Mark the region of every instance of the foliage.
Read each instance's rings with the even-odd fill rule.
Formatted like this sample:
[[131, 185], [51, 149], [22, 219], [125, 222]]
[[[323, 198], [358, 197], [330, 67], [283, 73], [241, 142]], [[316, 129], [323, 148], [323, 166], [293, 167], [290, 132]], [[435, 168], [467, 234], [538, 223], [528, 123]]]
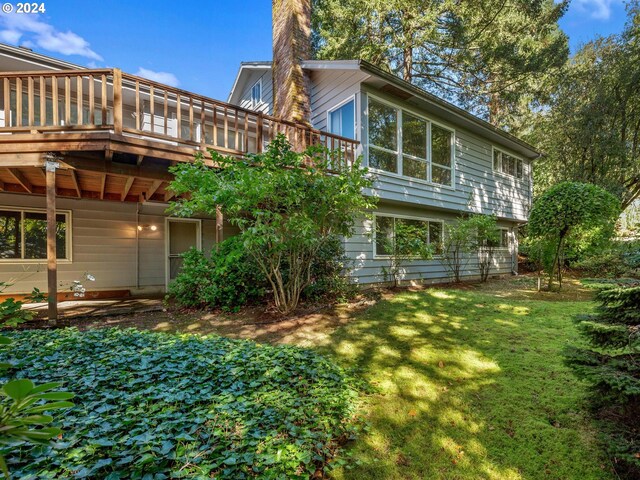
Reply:
[[454, 223], [445, 225], [445, 232], [442, 259], [443, 264], [452, 277], [454, 282], [460, 282], [462, 273], [464, 269], [470, 261], [470, 252], [472, 252], [475, 246], [475, 236], [474, 225], [470, 222], [468, 218], [458, 217]]
[[480, 273], [481, 281], [485, 283], [488, 279], [494, 259], [495, 251], [499, 247], [501, 233], [497, 225], [497, 217], [494, 215], [475, 214], [468, 218], [469, 226], [475, 237], [474, 241], [478, 254], [478, 266]]
[[627, 208], [640, 193], [640, 90], [637, 85], [640, 80], [640, 3], [636, 0], [629, 2], [627, 26], [621, 34], [597, 39], [584, 45], [574, 56], [551, 86], [550, 105], [537, 113], [532, 120], [533, 130], [527, 139], [545, 152], [545, 156], [536, 162], [534, 171], [536, 191], [540, 193], [559, 181], [575, 181], [592, 183], [602, 187], [621, 199], [623, 208]]
[[[385, 272], [385, 276], [390, 276], [394, 283], [394, 287], [397, 287], [405, 272], [405, 267], [408, 262], [418, 259], [427, 260], [432, 258], [435, 251], [434, 246], [429, 243], [428, 232], [424, 226], [425, 222], [415, 222], [398, 218], [394, 221], [393, 235], [390, 237], [383, 237], [384, 252], [388, 255], [389, 263], [389, 268]], [[377, 232], [379, 238], [382, 232]]]
[[542, 87], [541, 77], [550, 76], [564, 64], [568, 56], [568, 41], [558, 24], [568, 5], [568, 1], [536, 0], [519, 0], [508, 3], [496, 0], [479, 0], [428, 2], [405, 0], [390, 2], [363, 0], [314, 0], [312, 21], [315, 55], [322, 59], [364, 59], [442, 97], [453, 101], [501, 126], [517, 124], [514, 118]]
[[[281, 313], [288, 314], [297, 307], [301, 293], [312, 281], [311, 266], [321, 248], [336, 235], [348, 237], [352, 234], [355, 218], [374, 206], [374, 199], [362, 195], [362, 189], [372, 185], [358, 159], [353, 166], [336, 161], [341, 152], [328, 152], [317, 147], [311, 147], [304, 153], [295, 152], [284, 136], [279, 134], [269, 145], [265, 152], [240, 160], [234, 157], [225, 157], [212, 150], [210, 152], [217, 169], [209, 168], [200, 158], [194, 163], [182, 163], [172, 168], [175, 178], [170, 188], [178, 194], [189, 192], [189, 196], [173, 203], [170, 210], [179, 216], [191, 216], [198, 212], [213, 214], [218, 207], [228, 221], [239, 228], [244, 247], [263, 273], [272, 291], [275, 305]], [[330, 165], [332, 173], [326, 173]]]
[[100, 329], [82, 332], [72, 328], [52, 331], [22, 331], [11, 334], [17, 346], [14, 359], [20, 375], [46, 382], [65, 380], [69, 387], [79, 392], [75, 407], [56, 424], [70, 432], [53, 445], [18, 451], [9, 458], [20, 478], [132, 478], [226, 478], [231, 479], [268, 478], [306, 479], [333, 458], [341, 440], [350, 439], [356, 431], [353, 422], [357, 383], [340, 368], [316, 353], [291, 346], [269, 346], [214, 336], [176, 335], [116, 329]]
[[607, 438], [608, 447], [620, 476], [631, 479], [640, 477], [640, 286], [626, 288], [615, 288], [603, 289], [597, 293], [596, 300], [601, 303], [595, 314], [577, 318], [579, 330], [589, 343], [588, 347], [574, 347], [568, 351], [568, 362], [578, 377], [584, 379], [590, 384], [593, 394], [592, 399]]
[[589, 252], [570, 266], [574, 267], [589, 275], [596, 276], [617, 278], [626, 275], [634, 275], [640, 266], [640, 243], [636, 241], [613, 241], [605, 248]]
[[179, 305], [186, 307], [221, 307], [226, 310], [233, 310], [248, 303], [262, 298], [265, 293], [266, 280], [253, 258], [245, 251], [242, 239], [238, 237], [231, 237], [213, 248], [208, 258], [204, 252], [194, 248], [183, 255], [183, 264], [180, 272], [174, 281], [169, 285], [169, 294], [175, 298]]
[[[0, 302], [0, 327], [13, 327], [32, 319], [36, 314], [32, 311], [23, 309], [24, 301], [16, 301], [13, 297], [9, 297]], [[35, 302], [40, 301], [44, 298], [42, 293], [39, 289], [34, 288], [31, 294], [25, 299], [29, 302]], [[0, 293], [4, 292], [12, 284], [0, 281]]]
[[[564, 251], [567, 241], [575, 242], [582, 238], [589, 232], [599, 230], [606, 233], [610, 236], [613, 232], [615, 221], [620, 212], [620, 205], [618, 200], [605, 190], [594, 185], [575, 182], [564, 182], [550, 188], [534, 202], [530, 215], [528, 226], [528, 234], [546, 246], [550, 243], [554, 245], [553, 259], [549, 268], [549, 288], [552, 287], [553, 280], [556, 274], [561, 288], [562, 282], [562, 271]], [[546, 252], [546, 247], [541, 250]]]
[[356, 287], [344, 273], [350, 261], [345, 254], [343, 242], [341, 238], [335, 236], [324, 243], [318, 251], [314, 260], [311, 266], [311, 282], [302, 293], [304, 299], [312, 301], [330, 300], [331, 301], [346, 301], [354, 297], [357, 291]]

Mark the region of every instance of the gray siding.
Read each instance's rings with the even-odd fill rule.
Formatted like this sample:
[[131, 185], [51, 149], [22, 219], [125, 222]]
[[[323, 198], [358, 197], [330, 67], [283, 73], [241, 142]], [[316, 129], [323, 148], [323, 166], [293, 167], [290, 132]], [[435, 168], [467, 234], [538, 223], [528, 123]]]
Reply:
[[[89, 290], [103, 290], [126, 289], [136, 293], [162, 292], [165, 286], [165, 205], [141, 204], [137, 215], [135, 203], [127, 203], [59, 198], [57, 202], [58, 209], [71, 211], [72, 235], [72, 260], [58, 262], [58, 280], [65, 286], [89, 273], [95, 276], [96, 282], [86, 282], [85, 287]], [[0, 280], [14, 284], [4, 292], [29, 293], [35, 286], [46, 292], [46, 259], [36, 263], [4, 260], [0, 264]], [[45, 207], [45, 197], [0, 193], [0, 207], [34, 208], [41, 209]], [[215, 220], [206, 218], [201, 221], [202, 247], [208, 252], [215, 244]], [[156, 225], [157, 231], [145, 230], [138, 232], [137, 225]]]
[[[240, 98], [238, 104], [240, 107], [258, 111], [268, 114], [272, 114], [273, 94], [273, 87], [271, 71], [270, 69], [249, 70], [248, 78], [240, 95]], [[262, 104], [255, 108], [252, 102], [251, 94], [252, 88], [260, 79], [262, 82]]]
[[[376, 170], [374, 189], [370, 193], [378, 196], [382, 199], [429, 207], [442, 208], [455, 211], [495, 214], [501, 218], [526, 222], [531, 200], [530, 162], [524, 161], [524, 178], [520, 180], [493, 171], [492, 145], [481, 138], [473, 134], [416, 109], [416, 107], [364, 86], [364, 100], [360, 111], [363, 119], [367, 118], [367, 98], [370, 94], [391, 102], [399, 107], [415, 112], [455, 130], [455, 186], [442, 186]], [[367, 125], [365, 120], [362, 124], [362, 138], [367, 140]], [[512, 154], [508, 149], [500, 148]]]
[[[351, 263], [349, 267], [354, 281], [360, 284], [368, 284], [385, 282], [383, 268], [389, 268], [389, 260], [383, 257], [374, 257], [373, 217], [363, 217], [356, 222], [355, 235], [345, 240], [345, 252]], [[415, 260], [407, 263], [403, 281], [411, 281], [419, 283], [440, 282], [446, 281], [450, 278], [447, 269], [439, 258], [435, 257], [431, 260]], [[450, 224], [455, 220], [456, 215], [431, 209], [406, 207], [387, 204], [380, 204], [375, 211], [379, 213], [443, 221]], [[510, 222], [500, 222], [500, 226], [511, 229], [512, 244], [509, 249], [498, 249], [495, 256], [491, 275], [508, 274], [513, 270], [513, 255], [517, 249], [515, 229], [515, 224]], [[477, 256], [471, 255], [464, 271], [464, 276], [470, 279], [478, 277]]]

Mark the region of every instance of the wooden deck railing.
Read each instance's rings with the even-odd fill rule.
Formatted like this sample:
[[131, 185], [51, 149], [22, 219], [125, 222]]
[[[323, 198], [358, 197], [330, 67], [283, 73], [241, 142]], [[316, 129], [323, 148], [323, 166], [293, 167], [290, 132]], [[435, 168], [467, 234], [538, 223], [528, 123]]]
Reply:
[[279, 133], [284, 134], [296, 149], [302, 150], [309, 145], [323, 145], [335, 153], [337, 161], [351, 164], [355, 158], [358, 142], [322, 131], [226, 103], [125, 73], [117, 69], [94, 69], [90, 70], [13, 72], [0, 72], [0, 82], [2, 107], [0, 111], [0, 133], [35, 133], [106, 130], [127, 136], [133, 136], [203, 150], [211, 148], [222, 153], [239, 156], [261, 152], [266, 144]]

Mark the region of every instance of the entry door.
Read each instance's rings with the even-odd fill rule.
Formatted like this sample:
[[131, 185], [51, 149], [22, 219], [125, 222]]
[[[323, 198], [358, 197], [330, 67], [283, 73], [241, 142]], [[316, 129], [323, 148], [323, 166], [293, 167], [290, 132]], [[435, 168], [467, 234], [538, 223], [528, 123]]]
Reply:
[[180, 271], [183, 263], [182, 255], [193, 247], [201, 249], [201, 225], [200, 220], [186, 219], [167, 219], [166, 232], [166, 251], [167, 255], [166, 264], [166, 285], [176, 278]]

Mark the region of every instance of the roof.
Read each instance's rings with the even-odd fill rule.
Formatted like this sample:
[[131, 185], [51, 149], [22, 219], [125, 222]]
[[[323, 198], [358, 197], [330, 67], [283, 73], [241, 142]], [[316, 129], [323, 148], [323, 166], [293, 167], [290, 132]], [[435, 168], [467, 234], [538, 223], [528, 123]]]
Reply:
[[[0, 43], [0, 57], [4, 57], [3, 59], [7, 63], [15, 62], [24, 64], [26, 66], [22, 70], [36, 70], [40, 68], [55, 70], [82, 70], [87, 68], [85, 67], [34, 52], [30, 49], [22, 47], [17, 47], [2, 43]], [[11, 64], [7, 66], [11, 69]], [[15, 70], [21, 69], [16, 67]]]
[[[495, 142], [511, 149], [530, 159], [538, 158], [541, 154], [536, 148], [523, 140], [461, 108], [380, 68], [364, 60], [309, 60], [302, 63], [303, 68], [309, 70], [359, 70], [378, 80], [391, 85], [401, 90], [416, 103], [420, 103], [426, 109], [456, 125], [462, 126]], [[242, 62], [228, 100], [232, 104], [232, 98], [237, 92], [242, 90], [244, 73], [249, 70], [262, 69], [271, 69], [271, 62]]]

